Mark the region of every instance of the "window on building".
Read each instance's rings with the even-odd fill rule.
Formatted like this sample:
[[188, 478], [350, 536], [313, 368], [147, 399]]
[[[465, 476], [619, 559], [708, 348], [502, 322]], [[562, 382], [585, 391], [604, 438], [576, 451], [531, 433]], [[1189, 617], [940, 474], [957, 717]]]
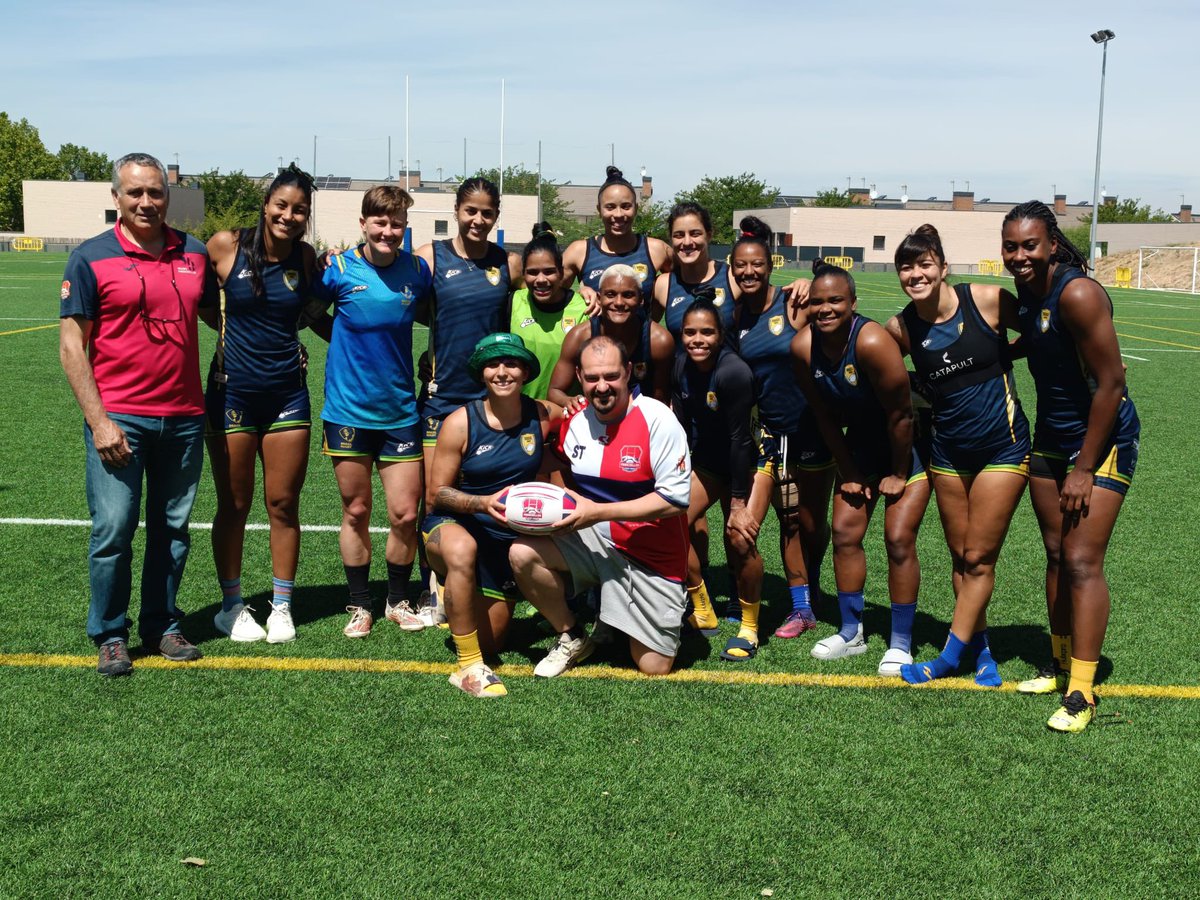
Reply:
[[118, 219], [118, 214], [116, 209], [106, 209], [104, 213], [106, 224], [115, 224]]
[[873, 238], [873, 251], [881, 251], [885, 250], [885, 236], [879, 235], [875, 235]]
[[435, 220], [434, 225], [434, 232], [435, 236], [444, 236], [448, 234], [448, 220]]

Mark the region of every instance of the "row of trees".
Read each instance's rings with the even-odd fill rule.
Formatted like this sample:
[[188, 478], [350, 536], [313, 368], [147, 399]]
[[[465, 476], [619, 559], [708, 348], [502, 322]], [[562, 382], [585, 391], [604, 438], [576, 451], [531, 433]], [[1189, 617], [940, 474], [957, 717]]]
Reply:
[[14, 120], [0, 110], [0, 231], [21, 231], [23, 227], [22, 180], [69, 180], [75, 178], [108, 181], [111, 176], [111, 162], [107, 156], [73, 144], [63, 144], [56, 153], [52, 153], [44, 146], [37, 129], [25, 119]]

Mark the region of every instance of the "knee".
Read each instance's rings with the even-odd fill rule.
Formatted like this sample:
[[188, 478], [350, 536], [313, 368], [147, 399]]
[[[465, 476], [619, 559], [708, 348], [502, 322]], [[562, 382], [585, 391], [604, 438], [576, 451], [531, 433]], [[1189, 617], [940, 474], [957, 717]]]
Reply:
[[905, 564], [915, 558], [916, 552], [916, 535], [907, 530], [885, 530], [885, 547], [890, 562], [894, 564]]
[[1073, 584], [1081, 584], [1098, 577], [1103, 578], [1103, 556], [1087, 551], [1081, 552], [1077, 551], [1064, 554], [1060, 564], [1065, 570], [1069, 581]]
[[862, 548], [857, 534], [847, 529], [835, 526], [832, 530], [832, 543], [835, 553], [842, 553], [851, 552]]
[[389, 509], [389, 524], [392, 530], [402, 532], [406, 534], [415, 532], [417, 516], [416, 509], [393, 510]]
[[664, 676], [670, 673], [674, 662], [674, 657], [669, 657], [654, 653], [644, 653], [637, 661], [637, 667], [642, 674], [650, 676]]
[[977, 577], [984, 576], [994, 571], [997, 554], [993, 551], [988, 551], [972, 548], [968, 548], [962, 555], [962, 567], [965, 574]]
[[368, 528], [371, 510], [370, 502], [361, 498], [353, 498], [344, 505], [344, 518], [347, 525], [356, 530]]
[[514, 573], [526, 573], [541, 562], [541, 558], [534, 547], [523, 541], [517, 540], [509, 547], [509, 563]]
[[299, 503], [299, 496], [291, 493], [280, 496], [267, 497], [266, 505], [269, 518], [274, 522], [287, 525], [298, 525], [299, 521], [298, 509]]
[[467, 535], [461, 534], [457, 536], [444, 536], [440, 543], [440, 552], [443, 560], [448, 570], [462, 570], [473, 569], [476, 561], [477, 547], [474, 541]]

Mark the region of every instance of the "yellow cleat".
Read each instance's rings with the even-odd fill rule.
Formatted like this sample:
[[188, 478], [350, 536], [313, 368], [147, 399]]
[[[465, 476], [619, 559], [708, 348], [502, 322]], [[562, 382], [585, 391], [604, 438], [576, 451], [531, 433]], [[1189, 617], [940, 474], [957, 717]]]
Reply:
[[1033, 678], [1022, 681], [1017, 685], [1017, 691], [1024, 694], [1039, 695], [1054, 693], [1064, 693], [1067, 687], [1069, 674], [1061, 669], [1055, 660], [1050, 665], [1040, 669]]
[[1054, 713], [1047, 722], [1047, 727], [1058, 732], [1069, 733], [1079, 733], [1085, 730], [1095, 717], [1096, 711], [1096, 703], [1087, 701], [1080, 691], [1074, 691], [1064, 699], [1063, 705]]

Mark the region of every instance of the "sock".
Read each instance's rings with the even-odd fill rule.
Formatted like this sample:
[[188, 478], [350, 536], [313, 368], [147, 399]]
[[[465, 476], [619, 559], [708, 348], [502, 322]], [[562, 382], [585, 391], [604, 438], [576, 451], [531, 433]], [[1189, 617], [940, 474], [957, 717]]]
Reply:
[[370, 563], [359, 566], [344, 565], [344, 568], [350, 595], [350, 605], [366, 608], [370, 608], [369, 578]]
[[459, 670], [465, 669], [472, 665], [483, 662], [483, 658], [476, 630], [464, 635], [451, 634], [456, 650]]
[[857, 636], [861, 623], [865, 603], [862, 591], [852, 592], [838, 591], [838, 602], [841, 615], [841, 627], [837, 635], [845, 641], [850, 642]]
[[277, 578], [273, 578], [273, 593], [272, 604], [286, 606], [290, 607], [295, 583], [295, 580], [286, 580]]
[[219, 585], [222, 592], [222, 610], [226, 612], [243, 603], [240, 577], [227, 580], [219, 580]]
[[583, 625], [578, 620], [575, 624], [565, 632], [572, 640], [578, 640], [587, 638], [587, 632]]
[[798, 612], [807, 613], [811, 616], [812, 614], [810, 586], [806, 585], [792, 586], [788, 588], [791, 598], [793, 612]]
[[948, 637], [946, 645], [940, 656], [928, 662], [905, 665], [901, 666], [901, 675], [904, 681], [911, 684], [920, 684], [934, 679], [948, 676], [956, 672], [961, 661], [961, 655], [967, 645], [951, 632]]
[[407, 599], [407, 585], [411, 575], [413, 564], [398, 564], [387, 562], [387, 603], [393, 606]]
[[687, 587], [687, 593], [693, 607], [693, 614], [689, 618], [689, 624], [698, 629], [712, 629], [718, 627], [718, 621], [707, 592], [705, 583], [702, 581], [697, 587]]
[[[741, 625], [738, 632], [737, 637], [745, 640], [757, 646], [758, 642], [758, 619], [761, 605], [760, 601], [748, 602], [739, 598], [738, 602], [741, 610]], [[730, 657], [740, 659], [748, 659], [752, 653], [740, 648], [727, 648], [724, 652]]]
[[1072, 655], [1072, 640], [1071, 635], [1058, 635], [1052, 633], [1050, 637], [1053, 657], [1061, 671], [1070, 673], [1071, 669]]
[[971, 650], [975, 653], [976, 657], [974, 679], [977, 684], [987, 687], [999, 687], [1002, 683], [996, 664], [991, 654], [986, 628], [973, 636], [970, 645]]
[[916, 601], [905, 603], [891, 603], [891, 634], [888, 646], [893, 649], [898, 649], [911, 655], [912, 639], [916, 609]]
[[1087, 701], [1094, 704], [1095, 700], [1093, 692], [1093, 687], [1098, 661], [1086, 661], [1071, 657], [1069, 661], [1070, 665], [1070, 677], [1066, 692], [1068, 696], [1075, 691], [1081, 692]]

